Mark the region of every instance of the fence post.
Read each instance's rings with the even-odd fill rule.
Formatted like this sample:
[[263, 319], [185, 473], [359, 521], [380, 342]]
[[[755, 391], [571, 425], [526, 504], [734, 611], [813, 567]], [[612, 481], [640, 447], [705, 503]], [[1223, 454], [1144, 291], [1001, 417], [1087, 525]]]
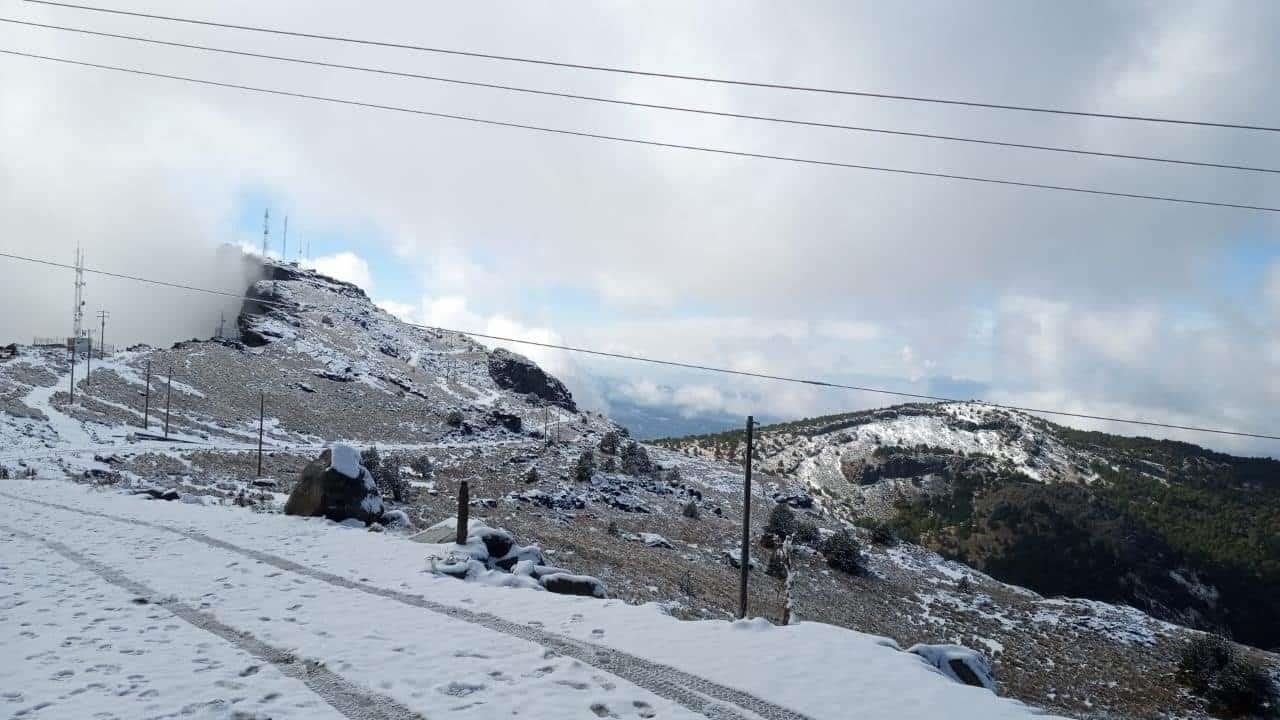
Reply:
[[170, 415], [172, 381], [173, 369], [174, 369], [172, 364], [168, 375], [167, 386], [165, 411], [164, 432], [164, 437], [167, 441], [169, 437]]
[[265, 403], [265, 392], [260, 392], [260, 417], [258, 447], [257, 477], [262, 477], [263, 441], [264, 425]]
[[455, 541], [460, 545], [465, 545], [468, 537], [469, 511], [469, 486], [468, 481], [462, 480], [459, 487], [458, 498], [457, 524]]
[[151, 389], [150, 379], [151, 375], [151, 361], [148, 359], [146, 367], [146, 392], [144, 398], [144, 429], [149, 431], [149, 404]]
[[748, 610], [748, 583], [750, 567], [750, 534], [751, 494], [752, 472], [753, 416], [748, 416], [746, 424], [746, 445], [742, 539], [740, 555], [739, 619], [746, 619]]

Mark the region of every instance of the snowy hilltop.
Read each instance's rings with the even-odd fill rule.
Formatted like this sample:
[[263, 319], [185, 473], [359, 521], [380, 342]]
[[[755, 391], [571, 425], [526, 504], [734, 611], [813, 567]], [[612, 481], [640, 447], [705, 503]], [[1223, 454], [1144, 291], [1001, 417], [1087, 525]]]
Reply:
[[[761, 433], [751, 522], [750, 621], [731, 622], [737, 611], [742, 507], [741, 440], [730, 434], [639, 444], [609, 418], [580, 408], [561, 382], [515, 352], [488, 348], [462, 335], [407, 326], [379, 309], [356, 287], [295, 266], [268, 261], [251, 287], [233, 334], [161, 348], [137, 346], [73, 368], [64, 349], [20, 346], [0, 357], [0, 479], [7, 514], [0, 522], [5, 642], [38, 664], [0, 663], [1, 706], [36, 716], [78, 717], [89, 705], [122, 718], [188, 712], [213, 717], [432, 717], [457, 712], [469, 717], [846, 717], [851, 706], [870, 717], [1022, 717], [1036, 707], [1079, 717], [1205, 716], [1213, 702], [1174, 681], [1186, 648], [1233, 588], [1194, 564], [1170, 564], [1160, 578], [1141, 574], [1146, 599], [1028, 587], [1027, 565], [998, 564], [1017, 536], [986, 533], [985, 516], [957, 517], [948, 508], [984, 509], [987, 489], [1015, 508], [1028, 486], [1143, 489], [1117, 480], [1138, 469], [1162, 487], [1191, 473], [1235, 472], [1239, 459], [1136, 447], [969, 405], [907, 406], [765, 428]], [[349, 479], [353, 494], [336, 501], [308, 496], [308, 466], [314, 481]], [[465, 543], [453, 543], [463, 480], [470, 488]], [[105, 624], [115, 647], [139, 653], [90, 661], [105, 640]]]

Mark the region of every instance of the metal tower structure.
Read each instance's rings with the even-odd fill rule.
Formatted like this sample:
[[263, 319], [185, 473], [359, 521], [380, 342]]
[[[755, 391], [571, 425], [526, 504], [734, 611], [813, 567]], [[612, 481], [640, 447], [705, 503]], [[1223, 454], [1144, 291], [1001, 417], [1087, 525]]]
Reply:
[[72, 337], [74, 342], [85, 335], [83, 324], [84, 307], [83, 290], [85, 285], [84, 276], [84, 257], [83, 250], [77, 245], [75, 256], [75, 275], [73, 321], [73, 330]]
[[266, 259], [268, 251], [269, 229], [269, 208], [264, 211], [263, 237], [262, 252], [262, 256]]

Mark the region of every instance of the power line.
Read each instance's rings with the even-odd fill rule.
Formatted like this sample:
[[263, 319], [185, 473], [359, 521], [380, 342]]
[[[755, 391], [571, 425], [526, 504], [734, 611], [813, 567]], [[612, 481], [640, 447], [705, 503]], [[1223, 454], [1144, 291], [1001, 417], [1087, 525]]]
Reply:
[[[838, 389], [851, 390], [890, 396], [947, 403], [973, 403], [993, 408], [1046, 415], [1096, 420], [1143, 426], [1261, 439], [1280, 440], [1280, 435], [1274, 435], [1168, 423], [997, 403], [980, 400], [970, 400], [825, 381], [730, 369], [702, 364], [668, 360], [523, 339], [415, 323], [390, 316], [389, 322], [419, 329], [449, 333], [609, 358], [759, 379]], [[296, 310], [292, 304], [267, 300], [229, 291], [222, 291], [84, 267], [84, 272], [115, 278], [255, 302], [261, 305]], [[74, 265], [9, 253], [0, 252], [0, 257], [59, 268], [76, 269]]]
[[1280, 213], [1280, 207], [1261, 206], [1168, 196], [1133, 193], [938, 172], [894, 168], [820, 159], [742, 151], [580, 131], [396, 106], [243, 85], [41, 55], [1, 49], [1, 54], [191, 83], [308, 100], [390, 111], [561, 135], [596, 139], [630, 144], [817, 166], [845, 168], [893, 174], [1076, 193], [1192, 205]]
[[1280, 174], [1280, 169], [1091, 150], [901, 130], [722, 111], [587, 95], [468, 80], [311, 59], [252, 52], [197, 44], [162, 40], [148, 37], [42, 23], [0, 17], [0, 22], [171, 47], [312, 66], [354, 71], [565, 99], [604, 103], [630, 107], [820, 128], [1032, 150], [1210, 168]]
[[648, 71], [618, 67], [567, 62], [365, 39], [219, 22], [75, 4], [50, 0], [23, 0], [29, 3], [96, 12], [197, 25], [355, 44], [555, 67], [738, 86], [948, 105], [1025, 112], [1232, 129], [1280, 132], [1280, 127], [1086, 111], [996, 103], [973, 100], [948, 99], [878, 92], [825, 88], [813, 86], [739, 80], [696, 75]]

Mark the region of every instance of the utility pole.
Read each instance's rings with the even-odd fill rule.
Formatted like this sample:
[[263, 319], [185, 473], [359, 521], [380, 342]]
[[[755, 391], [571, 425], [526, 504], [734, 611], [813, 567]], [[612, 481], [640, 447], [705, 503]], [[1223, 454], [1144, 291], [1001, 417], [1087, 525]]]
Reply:
[[458, 508], [456, 520], [457, 524], [455, 538], [457, 544], [462, 545], [466, 544], [468, 535], [469, 513], [469, 486], [468, 481], [462, 480], [459, 485], [458, 504]]
[[72, 337], [70, 345], [70, 390], [70, 404], [74, 404], [75, 400], [74, 392], [75, 390], [75, 380], [76, 338]]
[[257, 477], [262, 478], [263, 443], [264, 427], [265, 403], [265, 392], [260, 392], [260, 413], [259, 436], [258, 448], [257, 471]]
[[91, 385], [91, 371], [92, 349], [92, 337], [86, 337], [86, 362], [87, 364], [85, 380], [86, 384], [86, 393]]
[[269, 227], [269, 208], [264, 211], [263, 235], [262, 252], [262, 257], [266, 260], [268, 251]]
[[149, 403], [151, 391], [151, 385], [150, 381], [151, 373], [151, 361], [148, 359], [146, 366], [146, 392], [144, 398], [144, 429], [149, 430]]
[[220, 312], [220, 321], [217, 336], [220, 340], [224, 337], [225, 317], [225, 312]]
[[105, 323], [109, 315], [109, 311], [103, 310], [99, 310], [96, 315], [100, 321], [99, 352], [99, 356], [100, 360], [103, 359], [105, 350]]
[[172, 363], [168, 376], [166, 399], [164, 429], [164, 437], [167, 441], [169, 437], [170, 413], [171, 399], [172, 380], [174, 367]]
[[286, 214], [284, 221], [282, 239], [282, 251], [281, 258], [282, 262], [287, 263], [287, 241], [288, 221], [288, 217]]
[[739, 605], [739, 619], [747, 618], [748, 604], [748, 583], [750, 567], [750, 530], [753, 430], [754, 421], [753, 416], [748, 416], [746, 426], [746, 445], [742, 541], [740, 555], [740, 582]]

